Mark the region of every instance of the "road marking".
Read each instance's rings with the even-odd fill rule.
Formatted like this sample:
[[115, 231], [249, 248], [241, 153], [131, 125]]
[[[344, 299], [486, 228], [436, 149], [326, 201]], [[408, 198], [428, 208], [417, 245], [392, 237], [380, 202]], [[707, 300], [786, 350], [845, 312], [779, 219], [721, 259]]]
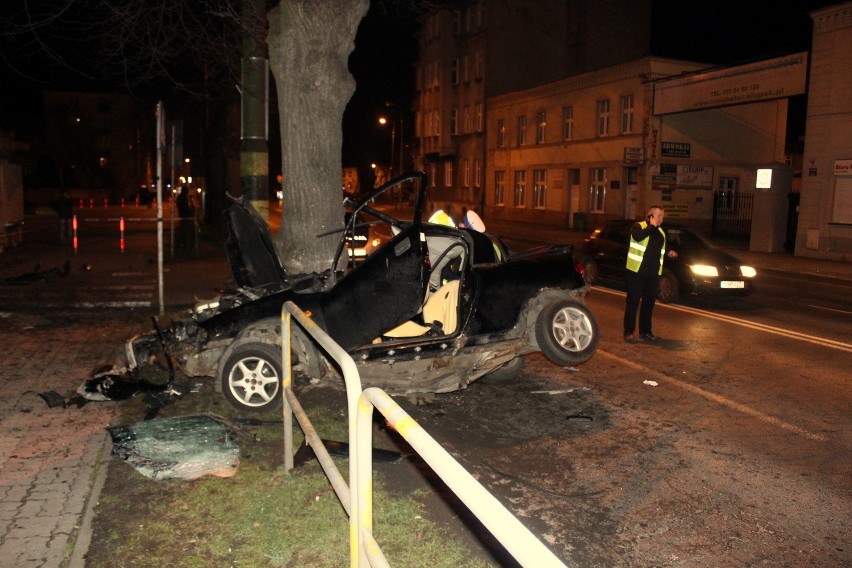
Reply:
[[597, 354], [607, 357], [621, 364], [642, 372], [653, 375], [657, 380], [682, 389], [688, 392], [702, 397], [772, 425], [818, 442], [825, 442], [829, 439], [825, 435], [813, 433], [797, 426], [779, 419], [715, 393], [703, 389], [694, 385], [679, 380], [660, 372], [603, 350], [598, 349]]
[[[657, 303], [664, 308], [694, 314], [756, 330], [781, 336], [790, 339], [794, 339], [847, 352], [852, 352], [852, 344], [842, 342], [801, 333], [795, 331], [749, 321], [744, 319], [733, 317], [695, 308], [669, 304]], [[593, 289], [595, 290], [624, 297], [626, 293], [599, 287]]]
[[852, 312], [845, 310], [838, 309], [825, 307], [816, 305], [809, 305], [806, 307], [817, 309], [839, 313], [844, 314], [852, 315]]

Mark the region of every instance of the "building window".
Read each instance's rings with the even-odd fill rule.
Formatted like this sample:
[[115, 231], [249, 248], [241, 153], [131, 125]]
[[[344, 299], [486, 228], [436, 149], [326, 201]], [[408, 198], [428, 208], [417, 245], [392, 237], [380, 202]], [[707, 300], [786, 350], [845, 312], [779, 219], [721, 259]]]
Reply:
[[453, 187], [453, 161], [448, 161], [444, 163], [444, 187], [449, 188]]
[[605, 210], [606, 184], [606, 168], [594, 168], [590, 170], [590, 212], [596, 212], [603, 213]]
[[480, 80], [483, 78], [484, 59], [483, 50], [477, 50], [475, 54], [475, 79]]
[[477, 159], [478, 160], [474, 160], [474, 186], [478, 188], [482, 186], [482, 164], [481, 160]]
[[415, 137], [422, 137], [422, 121], [423, 119], [421, 111], [416, 111], [414, 120], [415, 132]]
[[598, 101], [597, 106], [597, 114], [598, 118], [597, 123], [597, 135], [600, 137], [607, 136], [609, 129], [609, 121], [610, 103], [608, 99]]
[[458, 135], [458, 108], [452, 107], [450, 115], [450, 135]]
[[463, 79], [465, 83], [468, 83], [470, 79], [470, 57], [466, 54], [463, 59]]
[[494, 172], [494, 204], [498, 206], [504, 206], [504, 196], [505, 172], [499, 170]]
[[440, 136], [441, 130], [441, 116], [439, 111], [435, 110], [433, 113], [433, 136]]
[[525, 207], [526, 172], [525, 170], [515, 171], [514, 196], [514, 207], [519, 208]]
[[505, 119], [498, 119], [496, 129], [496, 137], [497, 135], [496, 145], [499, 149], [505, 147]]
[[470, 168], [470, 161], [466, 157], [463, 161], [463, 187], [470, 187], [470, 177], [471, 173]]
[[533, 203], [533, 207], [539, 209], [544, 209], [546, 205], [546, 170], [542, 169], [536, 169], [534, 172]]
[[451, 84], [455, 85], [459, 85], [459, 62], [458, 58], [454, 58], [451, 62]]
[[477, 103], [476, 108], [476, 132], [482, 132], [484, 123], [483, 103]]
[[430, 184], [432, 188], [437, 187], [437, 168], [436, 164], [429, 164], [429, 172]]
[[517, 146], [522, 146], [526, 145], [526, 133], [527, 123], [526, 116], [519, 116], [517, 120]]
[[536, 144], [545, 144], [546, 119], [546, 112], [542, 111], [537, 113], [536, 118]]
[[563, 118], [562, 139], [565, 141], [573, 140], [574, 115], [572, 106], [565, 106], [563, 109]]
[[633, 132], [634, 114], [634, 96], [630, 94], [621, 97], [621, 134], [628, 134]]
[[458, 36], [461, 32], [461, 11], [456, 9], [453, 13], [453, 34]]
[[469, 106], [465, 106], [463, 113], [463, 133], [466, 134], [472, 132], [471, 123], [471, 114]]

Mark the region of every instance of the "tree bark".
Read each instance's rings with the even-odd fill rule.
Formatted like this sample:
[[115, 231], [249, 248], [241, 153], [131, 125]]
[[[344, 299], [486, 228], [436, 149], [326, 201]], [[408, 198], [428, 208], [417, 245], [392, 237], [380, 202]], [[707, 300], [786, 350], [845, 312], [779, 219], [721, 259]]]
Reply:
[[354, 49], [354, 39], [360, 22], [369, 9], [369, 0], [282, 0], [279, 6], [270, 11], [268, 40], [270, 65], [277, 86], [281, 133], [283, 184], [283, 206], [281, 227], [275, 238], [285, 269], [292, 276], [330, 269], [340, 233], [320, 238], [316, 235], [343, 228], [342, 185], [342, 121], [344, 110], [355, 89], [355, 83], [348, 69], [348, 57]]

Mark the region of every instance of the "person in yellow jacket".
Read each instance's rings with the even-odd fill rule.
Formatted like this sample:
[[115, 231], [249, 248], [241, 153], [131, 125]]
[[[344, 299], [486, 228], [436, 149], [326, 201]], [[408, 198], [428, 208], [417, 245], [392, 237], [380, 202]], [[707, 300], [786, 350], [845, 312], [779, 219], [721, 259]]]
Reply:
[[631, 228], [629, 247], [626, 264], [626, 303], [624, 317], [624, 341], [634, 341], [634, 332], [636, 325], [637, 309], [639, 313], [639, 336], [642, 340], [652, 342], [660, 339], [652, 333], [652, 316], [655, 303], [659, 276], [662, 274], [663, 262], [666, 255], [676, 259], [678, 252], [666, 249], [666, 233], [661, 227], [665, 214], [663, 207], [654, 205], [648, 209], [646, 221], [636, 222]]

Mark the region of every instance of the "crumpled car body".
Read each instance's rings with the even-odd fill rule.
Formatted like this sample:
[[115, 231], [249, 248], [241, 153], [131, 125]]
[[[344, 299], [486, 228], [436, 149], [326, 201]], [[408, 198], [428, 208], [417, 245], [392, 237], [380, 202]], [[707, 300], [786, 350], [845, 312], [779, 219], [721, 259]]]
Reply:
[[[350, 202], [347, 226], [340, 238], [337, 259], [346, 257], [347, 237], [365, 217], [389, 225], [391, 238], [348, 270], [331, 270], [325, 274], [295, 279], [288, 276], [279, 261], [265, 222], [248, 204], [238, 201], [225, 212], [231, 234], [225, 247], [238, 290], [196, 307], [162, 331], [162, 340], [155, 332], [133, 338], [124, 347], [129, 371], [154, 361], [165, 345], [175, 365], [190, 376], [213, 376], [227, 401], [242, 411], [263, 411], [281, 406], [280, 316], [283, 303], [291, 300], [354, 358], [364, 386], [378, 386], [392, 393], [440, 393], [461, 389], [483, 376], [508, 379], [520, 370], [525, 354], [540, 351], [558, 365], [578, 365], [593, 356], [599, 341], [598, 325], [584, 300], [588, 287], [573, 258], [570, 245], [547, 247], [514, 258], [498, 238], [485, 232], [422, 222], [427, 181], [424, 173], [405, 175], [378, 188], [359, 203]], [[292, 324], [293, 369], [316, 379], [330, 373], [334, 367], [296, 322]], [[418, 194], [411, 220], [398, 221], [373, 204], [383, 193], [402, 183], [417, 185]]]

